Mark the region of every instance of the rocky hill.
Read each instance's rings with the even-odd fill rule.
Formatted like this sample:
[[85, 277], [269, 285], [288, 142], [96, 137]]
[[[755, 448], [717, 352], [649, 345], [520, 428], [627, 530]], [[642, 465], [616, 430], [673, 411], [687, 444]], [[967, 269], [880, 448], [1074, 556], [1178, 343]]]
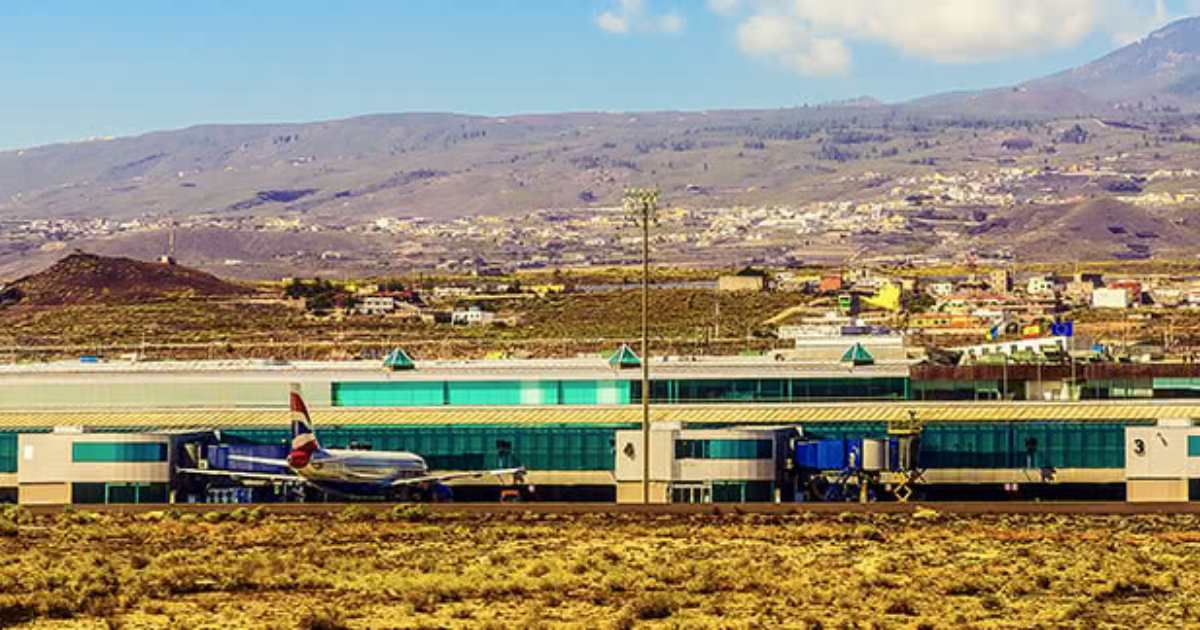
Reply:
[[1170, 220], [1150, 211], [1110, 198], [1099, 198], [1061, 205], [1031, 206], [1020, 208], [1006, 217], [1003, 226], [989, 232], [980, 242], [987, 243], [1004, 243], [1025, 260], [1063, 261], [1068, 260], [1139, 259], [1162, 255], [1173, 257], [1186, 257], [1194, 251], [1194, 244], [1200, 236], [1200, 223], [1185, 216]]
[[232, 296], [251, 293], [250, 288], [228, 282], [210, 274], [171, 264], [153, 263], [118, 257], [105, 257], [75, 251], [45, 270], [19, 279], [8, 288], [8, 298], [27, 305], [42, 306], [76, 304], [126, 304], [167, 298]]

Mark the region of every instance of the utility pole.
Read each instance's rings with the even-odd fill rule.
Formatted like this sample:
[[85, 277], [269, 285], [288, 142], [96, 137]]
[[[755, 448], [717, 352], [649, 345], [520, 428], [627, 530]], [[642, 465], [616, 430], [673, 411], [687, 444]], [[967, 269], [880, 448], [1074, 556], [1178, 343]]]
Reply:
[[643, 503], [650, 504], [650, 398], [648, 324], [649, 258], [649, 230], [651, 222], [656, 221], [657, 207], [659, 191], [655, 189], [627, 189], [624, 194], [623, 205], [628, 219], [640, 224], [642, 229], [642, 280], [641, 303], [641, 349], [642, 437], [642, 461], [643, 465], [642, 478]]
[[719, 340], [720, 336], [720, 292], [714, 292], [714, 340]]
[[1002, 351], [1003, 362], [1002, 365], [1002, 400], [1007, 400], [1007, 391], [1008, 381], [1007, 372], [1008, 354]]

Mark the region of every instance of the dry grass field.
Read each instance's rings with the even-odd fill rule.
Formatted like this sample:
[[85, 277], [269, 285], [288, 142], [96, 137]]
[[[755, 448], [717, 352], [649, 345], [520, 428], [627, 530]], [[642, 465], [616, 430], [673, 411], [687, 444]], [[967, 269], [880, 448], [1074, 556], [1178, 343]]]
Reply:
[[[256, 304], [228, 301], [169, 300], [142, 304], [106, 304], [47, 307], [19, 306], [0, 310], [0, 361], [60, 359], [95, 353], [112, 358], [124, 353], [139, 352], [150, 358], [241, 358], [334, 359], [358, 356], [381, 356], [393, 347], [402, 346], [418, 359], [481, 358], [498, 351], [514, 356], [543, 357], [608, 352], [640, 336], [640, 297], [636, 291], [614, 291], [594, 294], [576, 293], [514, 301], [497, 306], [501, 316], [512, 316], [518, 323], [513, 326], [475, 327], [426, 324], [397, 317], [355, 315], [341, 320], [312, 318], [280, 304]], [[711, 290], [660, 289], [653, 292], [650, 307], [654, 317], [651, 331], [661, 354], [734, 353], [744, 349], [761, 350], [774, 346], [778, 340], [763, 338], [762, 321], [788, 307], [804, 303], [806, 297], [793, 293], [717, 294]], [[721, 340], [711, 341], [718, 311]]]
[[904, 515], [834, 514], [748, 515], [733, 509], [705, 515], [637, 515], [431, 514], [411, 506], [378, 513], [355, 507], [323, 517], [238, 511], [228, 514], [101, 515], [84, 512], [35, 517], [11, 509], [0, 521], [0, 624], [36, 628], [552, 628], [783, 627], [816, 628], [1183, 628], [1200, 624], [1200, 519], [1190, 515], [1102, 516], [949, 516], [926, 510]]

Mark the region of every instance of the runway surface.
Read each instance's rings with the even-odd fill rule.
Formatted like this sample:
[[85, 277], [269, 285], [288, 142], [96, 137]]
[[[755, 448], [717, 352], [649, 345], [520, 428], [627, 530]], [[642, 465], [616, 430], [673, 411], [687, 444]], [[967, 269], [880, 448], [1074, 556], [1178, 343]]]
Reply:
[[[1116, 515], [1200, 513], [1200, 503], [1131, 503], [1114, 502], [932, 502], [910, 503], [764, 503], [682, 504], [550, 503], [443, 503], [421, 504], [432, 514], [493, 514], [497, 515], [544, 514], [604, 514], [689, 515], [717, 514], [882, 513], [898, 514], [911, 513], [922, 508], [948, 514], [966, 515], [1043, 514]], [[267, 513], [304, 515], [337, 514], [352, 506], [373, 511], [391, 510], [397, 503], [275, 503], [253, 504], [170, 504], [108, 505], [92, 504], [69, 506], [73, 510], [116, 513], [139, 513], [167, 510], [186, 512], [228, 511], [260, 507]], [[34, 514], [48, 514], [62, 512], [66, 506], [25, 506]]]

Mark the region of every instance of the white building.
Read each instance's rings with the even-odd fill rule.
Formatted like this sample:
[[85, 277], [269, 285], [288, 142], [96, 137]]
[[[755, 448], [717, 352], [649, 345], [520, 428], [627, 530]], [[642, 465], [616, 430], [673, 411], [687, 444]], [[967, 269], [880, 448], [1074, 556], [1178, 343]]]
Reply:
[[1029, 279], [1026, 284], [1026, 293], [1030, 295], [1049, 295], [1055, 293], [1056, 285], [1053, 279], [1047, 276], [1036, 276]]
[[168, 499], [168, 483], [170, 479], [170, 438], [164, 435], [140, 433], [88, 433], [77, 427], [61, 427], [50, 433], [23, 433], [18, 436], [18, 462], [17, 475], [19, 502], [25, 505], [87, 503], [165, 503]]
[[1091, 302], [1092, 308], [1108, 308], [1125, 309], [1130, 306], [1129, 293], [1125, 288], [1097, 288], [1092, 291], [1092, 298]]
[[483, 310], [475, 306], [473, 306], [468, 309], [459, 309], [452, 312], [451, 319], [451, 323], [455, 325], [484, 325], [492, 323], [495, 318], [495, 313]]
[[1034, 352], [1043, 354], [1048, 352], [1061, 353], [1067, 352], [1070, 346], [1070, 338], [1063, 336], [1041, 337], [971, 345], [952, 348], [952, 350], [962, 352], [965, 356], [976, 357], [993, 354], [1012, 356], [1015, 352]]
[[1182, 419], [1178, 421], [1161, 420], [1154, 426], [1126, 426], [1125, 431], [1125, 471], [1127, 500], [1133, 502], [1183, 502], [1191, 500], [1190, 480], [1200, 479], [1200, 427], [1194, 427], [1189, 419]]
[[952, 294], [955, 288], [954, 283], [947, 281], [940, 281], [928, 284], [926, 290], [927, 293], [932, 296], [941, 298]]
[[434, 287], [432, 292], [435, 298], [446, 298], [467, 297], [471, 295], [474, 291], [469, 287], [445, 286]]
[[358, 307], [360, 313], [371, 315], [385, 315], [393, 313], [396, 308], [396, 301], [394, 297], [390, 296], [383, 296], [373, 295], [364, 297]]
[[[650, 503], [710, 503], [715, 502], [778, 501], [779, 457], [786, 457], [787, 439], [796, 429], [740, 428], [701, 430], [685, 430], [675, 423], [652, 424], [650, 439]], [[643, 433], [638, 429], [617, 431], [615, 435], [615, 475], [617, 482], [617, 501], [621, 503], [642, 502]]]

